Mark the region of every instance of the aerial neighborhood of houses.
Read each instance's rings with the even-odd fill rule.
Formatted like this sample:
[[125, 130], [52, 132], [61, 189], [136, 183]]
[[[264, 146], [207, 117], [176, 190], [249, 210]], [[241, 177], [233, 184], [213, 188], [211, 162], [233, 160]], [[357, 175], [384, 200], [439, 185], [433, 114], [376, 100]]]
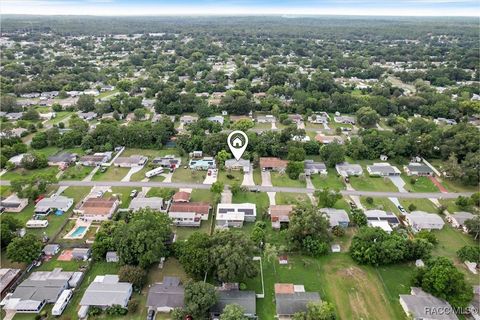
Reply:
[[[12, 16], [5, 20], [0, 40], [2, 82], [0, 121], [1, 318], [9, 319], [335, 319], [479, 319], [480, 225], [479, 161], [480, 149], [480, 97], [478, 75], [478, 20], [407, 19], [400, 21], [316, 17], [303, 20], [283, 17], [177, 18], [34, 18]], [[247, 140], [240, 137], [227, 142], [239, 129]], [[244, 148], [241, 158], [234, 153], [235, 148]]]

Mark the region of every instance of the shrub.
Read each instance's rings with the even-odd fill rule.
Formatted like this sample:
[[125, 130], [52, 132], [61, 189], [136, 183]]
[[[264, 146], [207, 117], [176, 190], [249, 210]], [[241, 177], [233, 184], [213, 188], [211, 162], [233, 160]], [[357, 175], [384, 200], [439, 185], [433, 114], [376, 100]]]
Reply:
[[369, 204], [371, 205], [375, 202], [374, 201], [372, 197], [367, 197], [366, 200], [367, 204]]
[[417, 209], [416, 205], [414, 205], [413, 203], [409, 205], [408, 208], [409, 211], [415, 211]]
[[340, 237], [344, 236], [345, 234], [345, 230], [344, 228], [337, 225], [332, 228], [332, 232], [335, 236]]
[[106, 314], [111, 315], [125, 315], [128, 311], [128, 310], [119, 305], [114, 305], [112, 306], [107, 308], [106, 310]]
[[139, 304], [137, 300], [133, 299], [129, 301], [128, 306], [128, 313], [135, 313], [138, 309]]
[[91, 316], [95, 316], [99, 315], [104, 311], [100, 308], [95, 306], [90, 306], [89, 310], [88, 311], [88, 315]]

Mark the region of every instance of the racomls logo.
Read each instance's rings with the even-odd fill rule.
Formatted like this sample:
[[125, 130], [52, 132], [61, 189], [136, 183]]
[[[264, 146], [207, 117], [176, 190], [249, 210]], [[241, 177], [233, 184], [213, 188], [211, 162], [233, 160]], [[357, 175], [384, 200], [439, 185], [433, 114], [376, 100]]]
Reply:
[[437, 306], [439, 307], [432, 306], [434, 307], [425, 307], [425, 314], [431, 316], [444, 316], [456, 314], [467, 315], [479, 315], [479, 313], [477, 308], [473, 306], [469, 306], [465, 308], [460, 308], [448, 306], [449, 307]]

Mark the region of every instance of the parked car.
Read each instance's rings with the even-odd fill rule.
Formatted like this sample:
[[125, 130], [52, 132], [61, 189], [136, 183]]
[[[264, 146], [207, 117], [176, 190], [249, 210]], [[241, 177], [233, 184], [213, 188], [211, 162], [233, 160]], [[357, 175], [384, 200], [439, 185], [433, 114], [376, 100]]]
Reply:
[[398, 208], [400, 212], [405, 213], [406, 213], [406, 210], [402, 207], [404, 206], [398, 205], [397, 208]]
[[131, 198], [135, 198], [137, 196], [138, 192], [135, 188], [134, 190], [131, 191], [130, 196]]
[[101, 167], [100, 170], [101, 173], [103, 173], [107, 171], [107, 167]]
[[256, 193], [260, 192], [259, 188], [251, 188], [250, 191]]
[[352, 201], [350, 201], [349, 204], [351, 208], [352, 209], [358, 208], [357, 207], [357, 205]]

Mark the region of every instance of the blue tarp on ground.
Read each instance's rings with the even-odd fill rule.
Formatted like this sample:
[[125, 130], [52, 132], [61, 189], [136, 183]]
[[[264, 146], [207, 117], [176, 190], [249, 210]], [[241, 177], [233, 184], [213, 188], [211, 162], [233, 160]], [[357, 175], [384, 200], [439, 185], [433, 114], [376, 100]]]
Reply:
[[59, 216], [63, 215], [64, 212], [61, 210], [56, 210], [55, 215]]

